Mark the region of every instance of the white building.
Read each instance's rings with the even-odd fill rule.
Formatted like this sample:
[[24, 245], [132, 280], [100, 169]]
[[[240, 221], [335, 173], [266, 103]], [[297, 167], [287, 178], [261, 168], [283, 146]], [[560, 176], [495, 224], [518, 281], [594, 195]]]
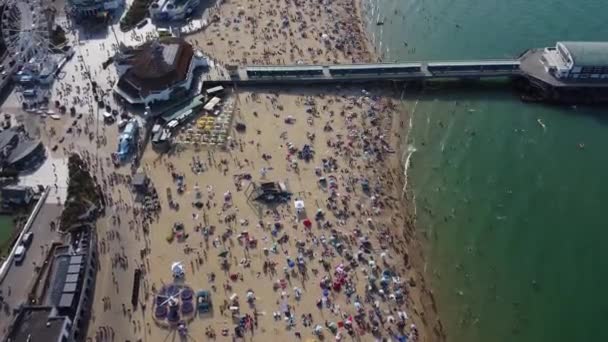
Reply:
[[190, 44], [180, 38], [164, 38], [156, 41], [147, 43], [139, 47], [127, 49], [116, 56], [114, 63], [120, 78], [114, 88], [115, 92], [131, 104], [148, 104], [158, 101], [164, 101], [168, 100], [177, 93], [187, 91], [192, 87], [194, 70], [198, 67], [204, 67], [208, 65], [205, 57], [199, 51], [195, 52]]
[[199, 6], [201, 0], [154, 0], [149, 7], [149, 12], [152, 19], [163, 21], [164, 20], [183, 20], [194, 11], [195, 8]]
[[567, 80], [585, 80], [589, 81], [598, 80], [608, 80], [608, 42], [557, 42], [556, 47], [545, 48], [543, 53], [542, 60], [546, 70], [557, 78]]

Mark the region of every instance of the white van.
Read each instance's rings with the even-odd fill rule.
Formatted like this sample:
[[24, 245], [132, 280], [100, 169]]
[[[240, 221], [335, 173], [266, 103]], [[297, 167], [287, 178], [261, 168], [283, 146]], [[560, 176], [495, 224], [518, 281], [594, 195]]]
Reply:
[[23, 245], [19, 245], [16, 249], [14, 256], [15, 264], [19, 265], [20, 264], [22, 263], [25, 258], [26, 249]]
[[30, 245], [33, 239], [33, 232], [28, 232], [23, 235], [23, 236], [21, 244], [25, 247], [28, 248]]

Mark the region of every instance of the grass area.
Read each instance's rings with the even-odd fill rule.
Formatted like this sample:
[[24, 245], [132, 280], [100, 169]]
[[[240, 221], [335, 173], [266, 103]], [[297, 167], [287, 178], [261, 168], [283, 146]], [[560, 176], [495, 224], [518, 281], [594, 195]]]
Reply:
[[82, 216], [88, 213], [92, 206], [100, 207], [100, 192], [96, 184], [89, 171], [88, 166], [81, 158], [78, 154], [72, 154], [68, 160], [68, 167], [69, 175], [67, 199], [61, 217], [60, 229], [64, 231], [68, 230], [82, 220], [87, 220]]
[[12, 216], [6, 215], [0, 215], [0, 256], [3, 256], [5, 253], [5, 251], [9, 246], [11, 238], [14, 232], [14, 224]]
[[148, 8], [152, 1], [153, 0], [134, 0], [133, 2], [123, 17], [120, 22], [120, 29], [123, 31], [127, 31], [133, 28], [148, 15]]

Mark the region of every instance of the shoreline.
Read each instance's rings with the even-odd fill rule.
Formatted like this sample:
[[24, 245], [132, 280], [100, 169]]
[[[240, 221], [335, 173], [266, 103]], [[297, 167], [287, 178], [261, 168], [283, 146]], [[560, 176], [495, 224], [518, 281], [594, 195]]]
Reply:
[[[410, 150], [408, 140], [413, 128], [413, 118], [416, 108], [417, 102], [411, 111], [407, 110], [404, 101], [400, 97], [398, 106], [407, 116], [407, 131], [403, 131], [403, 119], [398, 126], [396, 120], [392, 120], [393, 124], [389, 129], [390, 135], [396, 147], [397, 155], [403, 156], [396, 159], [396, 165], [392, 166], [397, 177], [397, 182], [401, 187], [398, 212], [404, 212], [406, 216], [402, 218], [404, 227], [403, 234], [408, 247], [412, 246], [415, 257], [410, 259], [419, 277], [422, 289], [420, 296], [423, 312], [432, 312], [431, 323], [427, 322], [424, 314], [420, 315], [425, 327], [427, 337], [434, 336], [433, 341], [447, 341], [447, 335], [440, 317], [432, 288], [427, 287], [427, 280], [423, 273], [425, 268], [426, 260], [423, 243], [416, 229], [416, 209], [415, 198], [408, 196], [408, 171], [412, 155], [416, 152], [416, 149]], [[362, 0], [353, 0], [356, 6], [363, 37], [367, 44], [370, 55], [375, 57], [377, 61], [382, 61], [382, 56], [378, 55], [377, 46], [373, 43], [366, 25], [368, 19], [363, 11]]]
[[[415, 227], [415, 204], [412, 199], [408, 197], [406, 189], [407, 179], [407, 171], [404, 167], [402, 156], [407, 152], [407, 142], [402, 138], [403, 134], [410, 135], [411, 126], [406, 133], [397, 123], [401, 121], [391, 117], [391, 126], [386, 129], [391, 138], [391, 146], [395, 146], [395, 155], [400, 156], [389, 161], [391, 178], [394, 178], [394, 188], [399, 190], [392, 195], [399, 199], [396, 214], [401, 222], [394, 222], [396, 226], [401, 226], [404, 230], [393, 232], [400, 242], [402, 237], [405, 245], [400, 248], [408, 262], [404, 267], [408, 269], [414, 269], [416, 287], [412, 288], [414, 296], [412, 310], [412, 315], [420, 317], [421, 324], [417, 324], [421, 330], [422, 341], [444, 341], [446, 337], [437, 309], [433, 293], [431, 289], [427, 287], [427, 282], [423, 273], [425, 260], [421, 237], [417, 235]], [[364, 48], [365, 57], [352, 58], [352, 61], [361, 62], [373, 62], [382, 60], [372, 40], [368, 29], [366, 16], [363, 9], [362, 0], [349, 0], [354, 12], [346, 12], [350, 21], [354, 21], [358, 29], [354, 35]], [[386, 94], [380, 96], [398, 102], [399, 114], [408, 113], [405, 119], [411, 124], [411, 118], [404, 105], [399, 98], [396, 89], [392, 95]], [[217, 4], [214, 10], [220, 13], [229, 2]], [[263, 64], [275, 64], [269, 58], [265, 58]], [[200, 34], [193, 35], [190, 39], [197, 41]], [[278, 63], [287, 63], [282, 57]], [[202, 31], [212, 30], [212, 25]], [[215, 41], [212, 50], [217, 48]], [[220, 59], [223, 64], [228, 62]], [[249, 56], [253, 53], [245, 53]]]

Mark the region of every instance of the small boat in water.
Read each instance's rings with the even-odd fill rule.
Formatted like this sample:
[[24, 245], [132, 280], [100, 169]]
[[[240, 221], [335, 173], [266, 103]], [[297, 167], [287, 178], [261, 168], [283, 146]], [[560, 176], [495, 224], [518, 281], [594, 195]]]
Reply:
[[539, 118], [538, 117], [537, 122], [543, 129], [544, 130], [546, 130], [546, 126], [543, 121]]

